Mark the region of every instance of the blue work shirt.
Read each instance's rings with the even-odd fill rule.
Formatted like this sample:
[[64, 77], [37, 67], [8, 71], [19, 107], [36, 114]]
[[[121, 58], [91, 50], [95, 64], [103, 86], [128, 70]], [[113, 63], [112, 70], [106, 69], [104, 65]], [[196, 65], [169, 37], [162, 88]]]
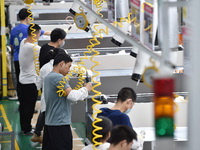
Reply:
[[[13, 45], [14, 53], [14, 61], [19, 61], [18, 57], [19, 55], [19, 49], [21, 41], [25, 38], [27, 38], [28, 34], [28, 29], [29, 25], [21, 24], [20, 24], [16, 26], [11, 30], [10, 39], [10, 45]], [[41, 30], [41, 35], [43, 35], [45, 31], [43, 30]]]
[[129, 118], [127, 114], [123, 113], [119, 110], [112, 110], [108, 108], [101, 108], [100, 111], [101, 109], [102, 113], [99, 113], [98, 116], [104, 116], [108, 118], [112, 121], [113, 125], [113, 126], [118, 125], [127, 125], [131, 127], [132, 129], [132, 125]]

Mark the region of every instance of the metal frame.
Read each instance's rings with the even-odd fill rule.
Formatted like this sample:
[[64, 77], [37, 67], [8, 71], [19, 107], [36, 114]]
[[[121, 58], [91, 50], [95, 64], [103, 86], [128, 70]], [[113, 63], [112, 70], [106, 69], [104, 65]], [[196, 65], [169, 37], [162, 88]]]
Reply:
[[115, 33], [119, 35], [123, 38], [129, 43], [134, 46], [138, 47], [141, 50], [145, 52], [155, 59], [161, 62], [163, 62], [163, 64], [171, 68], [174, 68], [174, 65], [167, 59], [169, 58], [164, 58], [163, 56], [163, 58], [160, 56], [156, 54], [151, 50], [147, 47], [139, 42], [131, 36], [127, 35], [112, 25], [107, 21], [102, 18], [92, 10], [88, 7], [82, 2], [79, 0], [74, 0], [74, 2], [76, 2], [81, 6], [88, 12], [89, 12], [99, 21], [115, 32]]
[[200, 31], [199, 27], [200, 21], [198, 18], [199, 18], [199, 11], [200, 1], [198, 0], [192, 0], [191, 3], [191, 7], [190, 5], [191, 12], [189, 25], [191, 25], [192, 32], [191, 45], [191, 54], [192, 56], [190, 57], [192, 69], [192, 71], [190, 75], [190, 81], [188, 82], [190, 86], [189, 85], [190, 99], [191, 99], [189, 102], [189, 117], [188, 115], [189, 121], [189, 133], [188, 131], [189, 137], [189, 144], [188, 150], [196, 150], [199, 145], [199, 138], [200, 132], [199, 128], [200, 124], [200, 120], [199, 116], [200, 112], [199, 105], [200, 107], [199, 95], [199, 91], [200, 87], [199, 80], [200, 69], [199, 65], [200, 61], [199, 57], [200, 55], [199, 47]]
[[14, 131], [10, 132], [0, 132], [0, 136], [5, 136], [10, 135], [11, 137], [11, 150], [15, 150], [15, 135]]

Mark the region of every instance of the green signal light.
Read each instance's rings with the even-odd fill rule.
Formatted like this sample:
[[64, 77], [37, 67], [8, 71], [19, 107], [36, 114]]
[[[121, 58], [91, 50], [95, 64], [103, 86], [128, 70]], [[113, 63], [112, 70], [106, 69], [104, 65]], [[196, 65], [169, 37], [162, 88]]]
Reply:
[[156, 136], [159, 137], [173, 137], [174, 135], [174, 123], [173, 118], [165, 117], [161, 117], [163, 118], [156, 119], [155, 124]]
[[159, 131], [159, 135], [165, 135], [166, 131], [167, 130], [161, 129]]

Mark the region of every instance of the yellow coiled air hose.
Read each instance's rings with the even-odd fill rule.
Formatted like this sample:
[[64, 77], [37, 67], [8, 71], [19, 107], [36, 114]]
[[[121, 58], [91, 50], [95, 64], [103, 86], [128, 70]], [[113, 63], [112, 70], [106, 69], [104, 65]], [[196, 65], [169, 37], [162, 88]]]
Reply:
[[90, 49], [87, 50], [89, 51], [84, 52], [84, 56], [86, 57], [81, 57], [80, 60], [81, 61], [77, 63], [77, 66], [74, 66], [72, 70], [71, 69], [69, 74], [68, 74], [64, 77], [63, 77], [62, 81], [59, 82], [60, 85], [56, 87], [59, 89], [57, 92], [61, 98], [61, 96], [66, 96], [66, 94], [64, 90], [63, 89], [65, 83], [66, 85], [66, 80], [70, 81], [68, 80], [70, 80], [69, 77], [69, 76], [73, 77], [73, 73], [77, 74], [76, 68], [78, 69], [79, 79], [78, 79], [79, 81], [77, 85], [76, 85], [74, 89], [77, 90], [81, 88], [82, 87], [83, 87], [85, 76], [84, 78], [84, 73], [88, 72], [87, 71], [86, 67], [85, 66], [81, 66], [79, 65], [84, 65], [85, 63], [84, 64], [83, 59], [88, 59], [87, 55], [85, 54], [87, 53], [91, 53]]
[[[99, 75], [100, 73], [94, 70], [93, 68], [100, 64], [99, 63], [93, 60], [93, 56], [94, 57], [100, 54], [99, 53], [99, 52], [94, 50], [93, 47], [100, 44], [96, 37], [92, 37], [94, 38], [89, 42], [93, 45], [90, 48], [92, 51], [96, 53], [91, 57], [91, 61], [97, 63], [91, 69], [92, 71], [96, 73], [97, 74], [93, 76], [92, 81], [96, 83], [96, 84], [92, 89], [93, 92], [96, 93], [92, 98], [92, 99], [95, 103], [92, 107], [93, 111], [94, 109], [95, 111], [92, 116], [93, 116], [94, 120], [93, 124], [91, 125], [94, 127], [93, 134], [94, 135], [93, 140], [94, 146], [93, 144], [93, 149], [96, 150], [96, 146], [97, 146], [103, 143], [99, 142], [98, 142], [95, 140], [102, 137], [102, 135], [98, 135], [98, 134], [94, 132], [96, 132], [103, 129], [101, 128], [103, 127], [96, 126], [95, 124], [102, 121], [102, 119], [95, 117], [99, 113], [101, 113], [101, 110], [96, 109], [95, 106], [101, 104], [101, 101], [95, 99], [95, 97], [101, 95], [101, 92], [94, 90], [96, 87], [101, 85], [101, 83], [93, 80], [93, 78]], [[129, 23], [129, 24], [134, 21], [136, 21], [136, 17], [134, 17], [131, 21], [131, 13], [129, 13], [128, 16], [128, 20], [125, 18], [120, 18], [120, 23], [116, 22], [118, 21], [113, 22], [113, 25], [118, 24], [122, 29], [123, 25], [122, 23], [123, 21], [123, 20]], [[96, 25], [97, 26], [94, 26], [95, 31], [94, 35], [98, 36], [102, 39], [103, 38], [101, 32], [103, 32], [107, 34], [108, 36], [108, 29], [106, 26], [106, 31], [103, 29], [99, 29], [98, 31], [97, 27], [100, 25]], [[103, 1], [99, 0], [94, 0], [94, 4], [96, 5], [96, 8], [100, 8], [97, 12], [100, 16], [104, 16], [100, 13], [99, 13], [102, 8], [101, 3]], [[95, 41], [97, 43], [92, 43], [91, 41]], [[100, 22], [98, 23], [100, 24]], [[135, 23], [134, 24], [135, 26]]]
[[[101, 112], [100, 110], [95, 109], [95, 106], [101, 104], [101, 101], [95, 99], [95, 97], [101, 95], [101, 92], [100, 92], [94, 89], [102, 84], [101, 83], [93, 79], [101, 74], [100, 73], [100, 72], [94, 70], [94, 68], [100, 64], [100, 63], [94, 60], [93, 58], [98, 55], [99, 55], [99, 52], [93, 49], [95, 46], [100, 44], [100, 43], [95, 36], [99, 36], [101, 39], [103, 38], [101, 33], [104, 32], [108, 35], [108, 28], [106, 28], [106, 32], [104, 29], [99, 29], [98, 31], [97, 27], [100, 25], [96, 25], [95, 27], [94, 25], [95, 32], [91, 31], [92, 33], [93, 38], [89, 40], [90, 44], [90, 45], [87, 46], [87, 50], [89, 51], [84, 52], [84, 57], [81, 57], [81, 61], [76, 64], [78, 65], [74, 67], [73, 70], [70, 71], [69, 75], [72, 76], [72, 72], [76, 73], [75, 69], [78, 68], [79, 80], [78, 84], [76, 85], [75, 89], [78, 89], [83, 86], [84, 80], [83, 74], [87, 71], [86, 67], [84, 67], [85, 63], [84, 65], [83, 59], [88, 59], [87, 55], [85, 54], [90, 53], [96, 53], [90, 57], [90, 60], [96, 64], [92, 66], [91, 69], [92, 73], [93, 72], [97, 74], [93, 75], [91, 79], [95, 84], [92, 88], [92, 90], [95, 94], [92, 98], [92, 100], [96, 103], [91, 107], [97, 112], [93, 113], [93, 115], [94, 121], [92, 125], [93, 125], [94, 129], [92, 133], [93, 133], [94, 136], [93, 141], [94, 145], [93, 148], [94, 150], [96, 149], [95, 147], [103, 143], [99, 142], [97, 142], [96, 139], [102, 137], [102, 135], [98, 135], [95, 131], [102, 130], [102, 127], [99, 127], [95, 125], [98, 121], [99, 122], [103, 120], [96, 117], [94, 116]], [[68, 76], [65, 76], [61, 82], [60, 80], [60, 86], [56, 86], [59, 90], [56, 92], [60, 94], [58, 95], [61, 96], [65, 95], [65, 93], [63, 89], [64, 85], [65, 83], [66, 85], [66, 80], [69, 80]], [[102, 17], [103, 15], [99, 13], [102, 8], [101, 3], [103, 1], [99, 0], [97, 0], [93, 2], [96, 6], [96, 8], [101, 8], [97, 11]], [[80, 9], [82, 12], [83, 14], [83, 10]]]
[[[94, 78], [100, 75], [100, 72], [94, 70], [94, 67], [98, 66], [100, 63], [92, 59], [96, 56], [99, 55], [99, 52], [93, 49], [93, 47], [100, 44], [100, 43], [94, 35], [93, 38], [94, 39], [90, 39], [90, 43], [91, 43], [90, 49], [95, 53], [90, 59], [92, 62], [96, 63], [95, 65], [91, 67], [91, 70], [96, 73], [92, 78], [92, 80], [95, 84], [96, 83], [92, 88], [92, 91], [96, 94], [92, 96], [92, 100], [96, 103], [92, 105], [92, 109], [95, 110], [95, 111], [92, 116], [94, 119], [94, 123], [93, 121], [92, 125], [94, 129], [93, 132], [92, 132], [94, 136], [92, 140], [93, 140], [94, 146], [93, 144], [93, 149], [96, 150], [96, 148], [95, 147], [103, 143], [99, 142], [96, 141], [97, 138], [101, 138], [102, 136], [103, 135], [99, 135], [96, 133], [95, 132], [99, 130], [102, 130], [102, 127], [99, 127], [95, 125], [98, 121], [99, 122], [103, 120], [96, 117], [95, 116], [99, 113], [101, 113], [101, 111], [95, 108], [95, 106], [101, 104], [101, 101], [95, 99], [95, 97], [101, 95], [101, 92], [100, 92], [94, 89], [97, 87], [101, 85], [101, 83], [97, 81], [94, 80]], [[92, 43], [93, 40], [96, 43]]]
[[[68, 75], [65, 76], [67, 77], [63, 77], [63, 79], [64, 80], [60, 81], [60, 85], [56, 87], [60, 90], [57, 91], [58, 94], [59, 92], [59, 96], [63, 96], [63, 95], [65, 96], [66, 94], [64, 90], [63, 89], [64, 85], [62, 84], [66, 84], [65, 80], [70, 80], [68, 76], [69, 75], [72, 76], [72, 73], [76, 73], [78, 72], [74, 69], [78, 69], [79, 79], [78, 79], [79, 81], [77, 85], [76, 85], [74, 89], [77, 90], [81, 88], [81, 86], [82, 88], [84, 83], [85, 77], [82, 75], [85, 75], [83, 74], [87, 72], [87, 70], [85, 66], [84, 68], [85, 62], [84, 64], [83, 59], [88, 59], [87, 55], [85, 54], [87, 53], [91, 53], [90, 47], [93, 46], [94, 46], [91, 41], [90, 39], [90, 42], [92, 45], [87, 46], [88, 51], [84, 52], [84, 57], [81, 57], [80, 59], [81, 61], [76, 64], [78, 65], [73, 67], [73, 68]], [[83, 10], [80, 8], [79, 8], [82, 12], [83, 14]]]
[[35, 39], [36, 35], [34, 32], [37, 30], [33, 29], [33, 26], [36, 24], [32, 23], [34, 19], [32, 18], [32, 14], [33, 15], [31, 11], [30, 11], [32, 7], [31, 6], [30, 4], [32, 3], [37, 4], [33, 1], [35, 0], [25, 0], [24, 3], [26, 3], [26, 4], [29, 8], [27, 11], [31, 14], [28, 16], [30, 20], [29, 24], [31, 25], [30, 29], [32, 30], [31, 35], [32, 33], [32, 38], [34, 46], [33, 47], [34, 51], [33, 49], [34, 55], [34, 64], [37, 75], [39, 76], [40, 69], [39, 58], [39, 52], [36, 52], [39, 50], [35, 47], [38, 45], [34, 43], [38, 41]]
[[116, 26], [116, 23], [119, 27], [123, 28], [123, 21], [124, 21], [130, 24], [132, 22], [134, 22], [134, 25], [136, 28], [140, 26], [140, 23], [136, 23], [136, 19], [138, 18], [134, 17], [135, 18], [131, 19], [131, 13], [128, 14], [128, 19], [124, 18], [125, 17], [120, 18], [120, 19], [119, 23], [118, 21], [114, 21], [113, 24], [113, 26]]
[[[103, 29], [102, 28], [98, 30], [97, 28], [99, 25], [96, 25], [94, 26], [95, 32], [93, 35], [93, 39], [90, 39], [90, 41], [91, 45], [86, 47], [89, 48], [95, 53], [90, 59], [92, 62], [96, 63], [95, 65], [91, 67], [91, 70], [96, 73], [92, 78], [92, 80], [95, 84], [96, 83], [92, 88], [92, 91], [96, 94], [94, 95], [93, 95], [92, 99], [95, 103], [94, 105], [93, 103], [92, 109], [95, 111], [92, 116], [94, 119], [94, 123], [93, 121], [92, 125], [94, 129], [92, 132], [92, 133], [94, 136], [92, 140], [94, 144], [93, 147], [94, 150], [96, 150], [96, 146], [97, 146], [103, 143], [96, 141], [96, 139], [100, 138], [103, 136], [96, 133], [97, 131], [102, 130], [102, 127], [97, 126], [96, 123], [100, 122], [103, 120], [97, 117], [96, 117], [98, 113], [101, 113], [102, 111], [98, 109], [95, 108], [95, 106], [101, 104], [102, 102], [98, 100], [95, 99], [96, 96], [100, 96], [101, 94], [102, 93], [94, 89], [102, 84], [101, 83], [97, 81], [94, 80], [94, 78], [100, 75], [100, 72], [94, 70], [94, 67], [98, 66], [100, 63], [92, 59], [100, 53], [92, 48], [95, 47], [95, 46], [100, 44], [100, 43], [95, 36], [97, 36], [103, 39], [102, 32], [106, 33], [108, 36], [108, 29], [106, 26], [106, 31]], [[95, 5], [98, 9], [97, 13], [102, 17], [104, 16], [100, 13], [100, 11], [103, 7], [102, 5], [102, 1], [100, 0], [95, 0], [93, 1]], [[95, 43], [91, 42], [94, 41]], [[100, 24], [100, 22], [98, 23]]]

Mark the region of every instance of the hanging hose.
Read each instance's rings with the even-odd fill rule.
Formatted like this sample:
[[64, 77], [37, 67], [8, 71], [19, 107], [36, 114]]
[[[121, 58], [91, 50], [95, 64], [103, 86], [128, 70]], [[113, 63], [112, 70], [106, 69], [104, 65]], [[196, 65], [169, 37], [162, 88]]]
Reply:
[[[120, 22], [115, 21], [113, 22], [113, 26], [116, 26], [116, 23], [119, 27], [123, 28], [123, 21], [124, 21], [130, 24], [132, 22], [134, 22], [134, 26], [137, 28], [139, 25], [140, 27], [140, 23], [136, 23], [136, 19], [138, 18], [134, 17], [135, 18], [131, 19], [131, 13], [128, 14], [128, 19], [124, 18], [125, 17], [120, 18]], [[152, 33], [152, 24], [151, 24], [146, 28], [143, 30], [146, 31], [150, 30]], [[146, 4], [153, 6], [149, 3], [145, 2], [146, 3], [148, 3]], [[145, 25], [145, 20], [144, 23]]]
[[[97, 74], [93, 76], [92, 79], [93, 82], [96, 83], [92, 88], [92, 91], [97, 94], [93, 95], [92, 99], [95, 103], [94, 105], [93, 103], [92, 109], [95, 111], [92, 116], [94, 119], [94, 123], [93, 121], [92, 125], [94, 129], [92, 132], [92, 133], [94, 136], [92, 140], [94, 144], [93, 147], [94, 150], [96, 150], [96, 148], [95, 147], [103, 143], [96, 141], [96, 139], [100, 138], [104, 137], [103, 136], [96, 133], [97, 131], [102, 130], [102, 127], [97, 126], [96, 123], [100, 122], [103, 120], [94, 116], [97, 116], [97, 114], [103, 112], [100, 110], [95, 108], [95, 106], [100, 105], [102, 102], [98, 100], [95, 99], [95, 97], [101, 95], [102, 93], [94, 89], [97, 87], [101, 85], [101, 83], [97, 81], [94, 80], [94, 78], [100, 75], [100, 72], [94, 70], [94, 68], [100, 64], [100, 63], [92, 59], [94, 58], [94, 57], [99, 55], [99, 52], [93, 49], [95, 46], [100, 44], [100, 43], [95, 36], [95, 35], [101, 37], [99, 38], [103, 39], [102, 32], [106, 33], [108, 36], [108, 29], [106, 26], [106, 30], [102, 29], [102, 28], [98, 30], [97, 28], [99, 25], [94, 25], [95, 33], [93, 33], [93, 39], [90, 40], [91, 45], [87, 46], [87, 48], [90, 48], [95, 54], [89, 59], [93, 62], [96, 63], [95, 65], [91, 67], [91, 70]], [[94, 0], [94, 5], [95, 3], [96, 8], [98, 8], [97, 12], [102, 18], [103, 16], [100, 12], [100, 10], [104, 7], [100, 5], [102, 5], [102, 1], [100, 0]], [[92, 42], [94, 41], [95, 43]], [[100, 25], [100, 22], [99, 23]]]
[[[93, 60], [94, 57], [100, 54], [99, 53], [99, 52], [93, 49], [93, 47], [100, 44], [100, 43], [97, 39], [96, 37], [92, 37], [94, 38], [89, 42], [93, 45], [90, 47], [92, 51], [96, 53], [97, 54], [95, 54], [89, 59], [93, 62], [97, 64], [93, 66], [92, 65], [91, 70], [97, 74], [93, 76], [92, 79], [93, 82], [96, 83], [92, 88], [92, 91], [97, 94], [93, 95], [92, 100], [96, 103], [92, 105], [92, 109], [95, 110], [95, 111], [92, 116], [94, 119], [94, 123], [93, 121], [92, 125], [94, 128], [93, 132], [92, 132], [94, 136], [92, 140], [93, 140], [94, 146], [93, 144], [93, 149], [96, 150], [96, 148], [95, 147], [103, 143], [96, 141], [97, 138], [101, 138], [103, 136], [96, 133], [94, 133], [100, 130], [102, 130], [102, 127], [101, 127], [94, 125], [98, 122], [102, 121], [102, 119], [95, 117], [97, 114], [102, 112], [102, 111], [95, 108], [95, 106], [101, 104], [101, 101], [95, 99], [95, 97], [101, 95], [101, 92], [100, 92], [94, 89], [97, 87], [101, 85], [101, 83], [97, 81], [94, 80], [94, 77], [96, 77], [100, 75], [100, 73], [99, 72], [94, 70], [94, 67], [98, 66], [100, 63], [96, 61]], [[94, 41], [97, 43], [92, 43], [92, 41]]]
[[[116, 24], [120, 27], [122, 28], [123, 26], [123, 20], [128, 23], [131, 24], [129, 23], [134, 22], [136, 21], [136, 17], [134, 17], [131, 21], [131, 13], [128, 14], [128, 19], [124, 18], [125, 17], [120, 18], [120, 22], [115, 21], [113, 22], [113, 26], [116, 26]], [[136, 23], [134, 23], [134, 24], [135, 24]], [[140, 24], [139, 23], [139, 25], [140, 25]]]
[[[88, 48], [88, 51], [84, 52], [84, 56], [86, 57], [81, 57], [80, 60], [81, 61], [77, 63], [77, 66], [74, 66], [72, 70], [69, 71], [71, 72], [64, 77], [63, 76], [63, 80], [59, 82], [60, 84], [61, 85], [57, 86], [58, 89], [57, 94], [58, 92], [60, 97], [62, 96], [66, 96], [66, 94], [64, 90], [63, 89], [64, 85], [62, 85], [66, 83], [65, 80], [71, 80], [68, 77], [68, 75], [72, 77], [73, 77], [72, 73], [78, 74], [79, 76], [78, 75], [79, 79], [77, 80], [79, 80], [77, 84], [74, 89], [77, 90], [81, 88], [82, 86], [83, 88], [84, 80], [85, 80], [84, 73], [86, 74], [87, 70], [85, 66], [84, 67], [85, 63], [84, 64], [83, 59], [88, 59], [87, 55], [85, 54], [87, 53], [91, 53], [91, 52]], [[82, 13], [83, 15], [84, 13], [83, 11], [80, 7], [79, 9]], [[78, 72], [75, 70], [78, 69]]]
[[[99, 52], [93, 49], [96, 46], [100, 44], [100, 43], [95, 36], [99, 36], [101, 39], [103, 38], [101, 33], [103, 32], [107, 34], [108, 36], [108, 29], [106, 26], [106, 31], [103, 29], [99, 29], [98, 31], [97, 27], [100, 25], [96, 25], [94, 26], [95, 32], [91, 30], [91, 31], [93, 38], [89, 40], [90, 45], [86, 46], [88, 51], [83, 52], [84, 55], [85, 56], [80, 58], [80, 62], [77, 63], [77, 66], [74, 67], [67, 76], [64, 77], [62, 81], [58, 82], [61, 84], [56, 88], [60, 89], [56, 92], [59, 93], [59, 96], [66, 96], [66, 94], [64, 90], [63, 89], [65, 83], [66, 85], [66, 80], [69, 80], [68, 75], [72, 76], [72, 73], [77, 73], [75, 69], [78, 69], [79, 78], [79, 82], [78, 83], [75, 87], [76, 90], [82, 87], [84, 82], [85, 77], [84, 79], [83, 74], [88, 71], [87, 70], [83, 61], [83, 59], [88, 59], [87, 55], [85, 54], [94, 52], [95, 54], [90, 57], [90, 60], [94, 63], [96, 64], [91, 67], [92, 72], [96, 73], [97, 74], [93, 75], [91, 79], [95, 84], [92, 88], [92, 90], [95, 94], [92, 98], [92, 99], [95, 103], [92, 107], [92, 109], [96, 111], [93, 115], [94, 121], [92, 125], [94, 128], [93, 132], [92, 132], [94, 136], [93, 141], [94, 144], [93, 149], [96, 150], [96, 148], [95, 147], [103, 143], [95, 141], [97, 138], [101, 138], [102, 136], [103, 135], [96, 134], [96, 131], [102, 130], [102, 127], [99, 127], [95, 125], [98, 121], [99, 122], [103, 120], [96, 117], [94, 116], [102, 112], [99, 110], [95, 109], [95, 106], [101, 104], [101, 101], [94, 99], [102, 93], [94, 89], [102, 84], [101, 83], [97, 81], [94, 80], [94, 78], [100, 75], [100, 72], [94, 70], [94, 68], [100, 64], [100, 63], [94, 60], [93, 58], [98, 55], [99, 55]], [[100, 13], [99, 13], [102, 8], [101, 3], [102, 5], [102, 1], [100, 0], [94, 0], [95, 7], [99, 9], [98, 10], [97, 13], [102, 16], [104, 16]], [[81, 11], [81, 15], [83, 19], [86, 19], [85, 15], [82, 9], [80, 8], [78, 9]], [[86, 22], [88, 21], [86, 20], [85, 20]]]
[[68, 76], [69, 76], [73, 77], [73, 73], [77, 74], [76, 68], [78, 69], [79, 79], [78, 79], [79, 81], [77, 85], [76, 85], [74, 89], [77, 90], [81, 88], [82, 86], [83, 88], [84, 80], [85, 80], [84, 73], [88, 72], [87, 71], [86, 67], [85, 66], [81, 66], [79, 65], [84, 65], [85, 63], [84, 64], [83, 59], [88, 59], [88, 56], [87, 58], [86, 53], [91, 53], [91, 52], [88, 48], [88, 51], [84, 52], [84, 55], [85, 57], [80, 58], [80, 62], [77, 63], [77, 66], [74, 66], [72, 70], [71, 69], [69, 74], [68, 74], [64, 77], [63, 78], [61, 82], [60, 80], [59, 84], [61, 85], [57, 86], [58, 90], [57, 92], [61, 98], [61, 96], [66, 96], [66, 94], [64, 90], [63, 89], [65, 83], [66, 85], [66, 81], [64, 80], [68, 80], [68, 81], [70, 80]]
[[32, 23], [34, 19], [33, 19], [32, 15], [33, 15], [31, 11], [30, 11], [32, 7], [31, 6], [30, 4], [33, 3], [31, 2], [35, 3], [34, 0], [26, 0], [23, 2], [25, 2], [28, 7], [29, 7], [27, 11], [28, 11], [30, 15], [28, 16], [30, 20], [29, 24], [31, 25], [30, 29], [32, 30], [31, 33], [34, 46], [33, 45], [34, 59], [34, 64], [37, 75], [39, 76], [40, 68], [39, 59], [39, 55], [37, 47], [36, 49], [37, 44], [34, 43], [38, 41], [34, 38], [36, 37], [35, 31], [37, 30], [33, 29], [33, 28], [35, 24], [33, 23]]

